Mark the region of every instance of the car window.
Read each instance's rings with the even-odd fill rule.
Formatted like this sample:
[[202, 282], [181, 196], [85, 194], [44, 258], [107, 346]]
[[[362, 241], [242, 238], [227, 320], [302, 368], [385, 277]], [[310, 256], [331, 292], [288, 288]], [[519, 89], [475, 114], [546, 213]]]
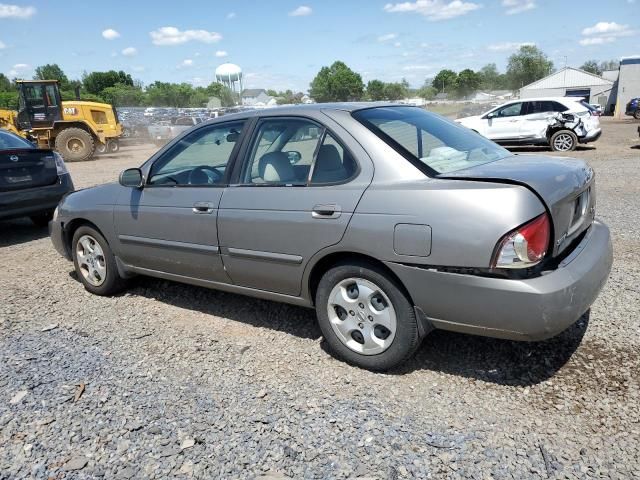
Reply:
[[323, 128], [308, 120], [302, 119], [266, 119], [259, 124], [242, 177], [242, 182], [248, 184], [306, 184], [317, 149], [323, 133]]
[[0, 150], [9, 149], [14, 149], [21, 148], [19, 149], [30, 148], [36, 148], [33, 144], [27, 141], [16, 135], [4, 131], [0, 131]]
[[357, 164], [349, 152], [327, 131], [317, 153], [313, 167], [313, 171], [311, 179], [311, 184], [317, 184], [343, 182], [347, 180], [353, 176], [357, 169]]
[[522, 102], [512, 104], [508, 105], [497, 110], [497, 117], [507, 117], [518, 116], [522, 114], [521, 112], [523, 104]]
[[564, 112], [568, 108], [558, 102], [555, 101], [543, 100], [540, 101], [536, 101], [526, 102], [530, 104], [530, 106], [528, 110], [528, 114], [538, 113], [559, 112]]
[[417, 167], [428, 174], [448, 173], [499, 160], [511, 155], [508, 151], [483, 137], [444, 118], [416, 107], [374, 107], [353, 112], [352, 116], [363, 124]]
[[222, 125], [213, 125], [195, 130], [177, 142], [153, 164], [148, 183], [152, 185], [175, 186], [198, 186], [223, 184], [225, 172], [233, 150], [239, 138], [244, 122], [235, 122]]

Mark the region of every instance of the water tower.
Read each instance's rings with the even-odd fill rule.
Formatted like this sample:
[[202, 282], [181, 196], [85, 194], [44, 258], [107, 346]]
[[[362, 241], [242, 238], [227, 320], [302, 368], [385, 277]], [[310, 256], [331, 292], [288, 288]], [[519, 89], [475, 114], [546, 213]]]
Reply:
[[215, 77], [217, 82], [222, 84], [229, 88], [234, 93], [238, 95], [239, 103], [241, 103], [241, 96], [243, 89], [243, 78], [242, 69], [237, 65], [230, 63], [224, 63], [217, 67], [215, 71]]

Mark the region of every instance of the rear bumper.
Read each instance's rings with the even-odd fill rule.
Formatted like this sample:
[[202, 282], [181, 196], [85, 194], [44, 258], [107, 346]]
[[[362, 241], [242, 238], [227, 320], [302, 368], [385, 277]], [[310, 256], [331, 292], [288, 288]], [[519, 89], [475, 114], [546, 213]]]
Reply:
[[587, 143], [594, 142], [598, 140], [602, 134], [602, 130], [601, 128], [597, 128], [588, 132], [584, 137], [580, 138], [579, 137], [579, 142], [582, 143]]
[[56, 207], [64, 195], [74, 190], [73, 183], [69, 174], [65, 174], [58, 177], [58, 181], [52, 185], [37, 187], [21, 190], [0, 193], [0, 219], [8, 219], [41, 214], [53, 211]]
[[515, 340], [542, 340], [556, 335], [572, 325], [593, 303], [608, 277], [613, 259], [609, 230], [605, 224], [595, 221], [583, 240], [556, 270], [536, 278], [524, 280], [513, 280], [447, 273], [392, 263], [387, 263], [407, 288], [415, 304], [423, 310], [436, 328]]

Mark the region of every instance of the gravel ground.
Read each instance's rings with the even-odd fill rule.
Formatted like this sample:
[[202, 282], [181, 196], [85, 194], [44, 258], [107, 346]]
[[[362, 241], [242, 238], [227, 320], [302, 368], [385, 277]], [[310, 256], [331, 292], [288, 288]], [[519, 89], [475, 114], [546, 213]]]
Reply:
[[[310, 310], [147, 278], [138, 278], [127, 293], [109, 299], [90, 295], [80, 286], [69, 263], [55, 253], [45, 231], [21, 220], [1, 223], [0, 247], [0, 478], [358, 478], [381, 479], [412, 478], [640, 478], [640, 414], [639, 410], [640, 312], [640, 189], [637, 170], [640, 164], [636, 123], [604, 121], [604, 137], [596, 144], [572, 153], [589, 161], [598, 174], [598, 216], [611, 226], [616, 256], [610, 280], [589, 314], [558, 337], [542, 343], [519, 343], [441, 332], [430, 334], [415, 359], [394, 373], [376, 374], [353, 368], [330, 357]], [[153, 150], [146, 147], [125, 147], [118, 156], [103, 156], [97, 161], [68, 165], [79, 188], [115, 179], [122, 168], [140, 164]]]

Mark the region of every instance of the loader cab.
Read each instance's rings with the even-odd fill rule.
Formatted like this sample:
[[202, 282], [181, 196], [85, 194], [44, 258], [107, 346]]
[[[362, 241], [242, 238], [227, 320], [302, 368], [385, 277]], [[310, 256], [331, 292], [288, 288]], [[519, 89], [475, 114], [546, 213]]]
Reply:
[[45, 81], [39, 81], [18, 81], [19, 95], [19, 100], [18, 123], [20, 128], [24, 130], [28, 130], [40, 128], [51, 128], [56, 121], [62, 120], [62, 102], [59, 89], [58, 81], [53, 80]]

